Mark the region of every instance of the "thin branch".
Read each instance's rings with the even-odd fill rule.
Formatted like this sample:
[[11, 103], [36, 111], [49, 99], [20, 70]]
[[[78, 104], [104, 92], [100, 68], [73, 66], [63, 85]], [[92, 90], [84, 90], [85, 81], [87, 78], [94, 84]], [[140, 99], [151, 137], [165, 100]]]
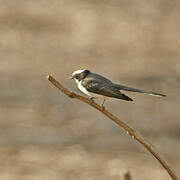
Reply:
[[146, 140], [144, 138], [140, 133], [132, 128], [112, 114], [104, 108], [93, 101], [85, 97], [80, 95], [73, 92], [71, 92], [57, 81], [50, 75], [48, 75], [47, 78], [52, 84], [66, 95], [71, 98], [75, 98], [80, 100], [93, 107], [98, 110], [109, 118], [116, 124], [124, 130], [128, 134], [134, 139], [144, 146], [159, 162], [164, 168], [166, 170], [173, 180], [178, 180], [178, 178], [175, 172], [170, 166], [166, 160], [160, 154], [153, 145]]

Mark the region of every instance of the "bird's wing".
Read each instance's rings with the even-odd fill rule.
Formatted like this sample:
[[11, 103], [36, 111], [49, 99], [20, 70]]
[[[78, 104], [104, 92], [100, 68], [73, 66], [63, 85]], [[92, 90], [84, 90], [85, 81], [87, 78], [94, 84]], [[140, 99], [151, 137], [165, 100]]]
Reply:
[[113, 84], [108, 83], [104, 81], [100, 80], [96, 79], [98, 80], [91, 79], [93, 80], [89, 80], [85, 81], [87, 80], [82, 81], [82, 86], [86, 87], [86, 89], [90, 92], [103, 95], [104, 96], [105, 96], [121, 99], [132, 101], [132, 99], [131, 99], [125, 95], [121, 93], [118, 89], [113, 87]]

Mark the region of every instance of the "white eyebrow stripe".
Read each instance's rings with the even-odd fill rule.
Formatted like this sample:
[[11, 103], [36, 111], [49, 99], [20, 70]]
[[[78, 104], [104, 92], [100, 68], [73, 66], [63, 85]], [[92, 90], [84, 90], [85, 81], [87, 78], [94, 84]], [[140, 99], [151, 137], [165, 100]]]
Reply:
[[72, 75], [74, 76], [75, 74], [79, 74], [83, 72], [84, 71], [86, 70], [84, 69], [82, 70], [80, 70], [74, 71]]

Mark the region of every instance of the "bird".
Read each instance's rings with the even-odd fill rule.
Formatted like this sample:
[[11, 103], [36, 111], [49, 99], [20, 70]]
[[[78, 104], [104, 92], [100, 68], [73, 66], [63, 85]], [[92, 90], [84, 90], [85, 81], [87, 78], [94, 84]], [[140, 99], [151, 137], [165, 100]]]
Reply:
[[128, 87], [123, 85], [121, 85], [114, 83], [110, 80], [98, 74], [94, 73], [87, 69], [83, 69], [81, 70], [77, 70], [72, 73], [71, 79], [74, 79], [79, 89], [85, 94], [89, 96], [92, 101], [96, 98], [98, 97], [102, 97], [103, 99], [102, 107], [104, 107], [105, 100], [109, 97], [111, 98], [115, 98], [127, 101], [133, 101], [133, 99], [132, 99], [123, 93], [121, 92], [128, 91], [142, 93], [143, 93], [154, 96], [165, 97], [166, 95], [159, 93], [155, 93], [157, 92], [143, 90], [135, 88]]

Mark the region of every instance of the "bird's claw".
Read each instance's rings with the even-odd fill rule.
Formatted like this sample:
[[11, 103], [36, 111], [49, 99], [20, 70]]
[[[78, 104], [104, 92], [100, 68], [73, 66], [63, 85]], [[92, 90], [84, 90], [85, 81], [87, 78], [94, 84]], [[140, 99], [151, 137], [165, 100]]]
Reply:
[[102, 104], [101, 106], [103, 110], [105, 110], [105, 106]]
[[101, 105], [103, 110], [105, 110], [104, 103], [105, 103], [105, 99], [104, 98], [102, 105]]
[[95, 103], [94, 102], [95, 97], [91, 97], [91, 99], [90, 97], [91, 103]]

